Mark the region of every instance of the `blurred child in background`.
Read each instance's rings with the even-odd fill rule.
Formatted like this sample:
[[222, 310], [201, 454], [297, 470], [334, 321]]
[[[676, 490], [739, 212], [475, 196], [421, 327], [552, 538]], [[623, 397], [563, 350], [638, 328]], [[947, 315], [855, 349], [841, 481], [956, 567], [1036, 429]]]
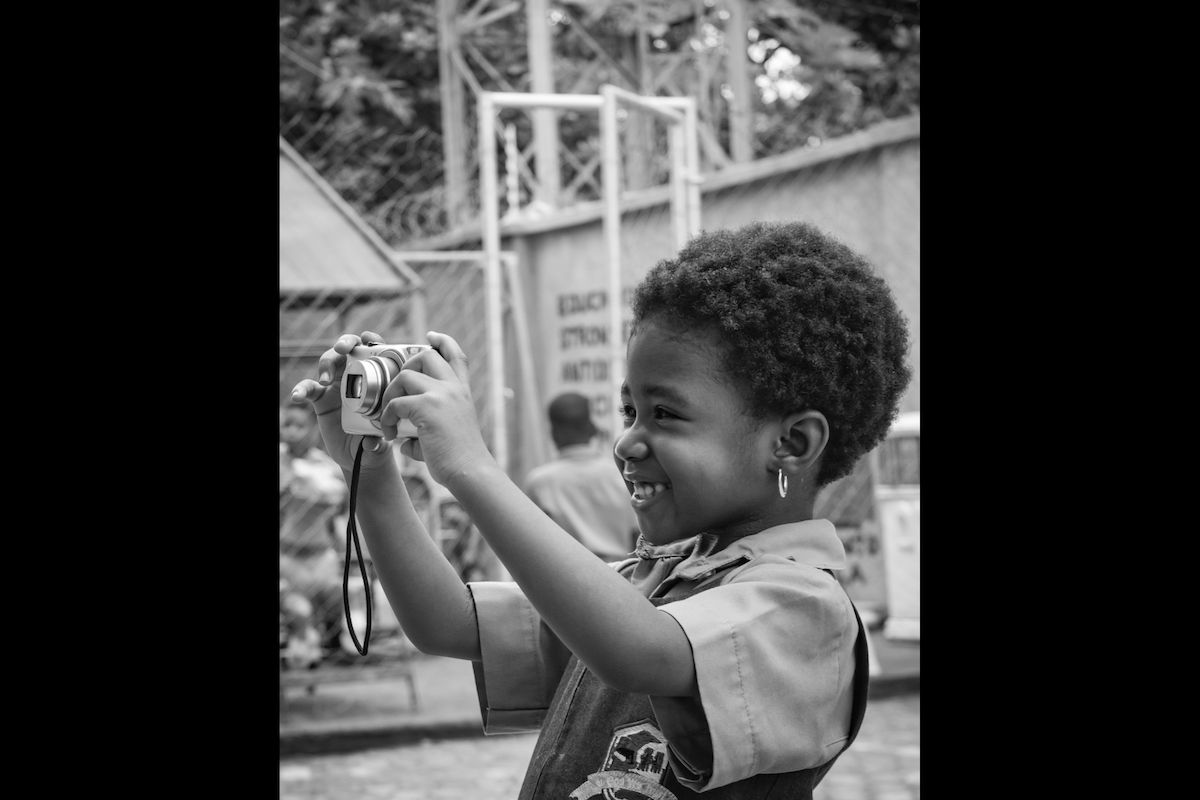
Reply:
[[315, 650], [337, 648], [339, 634], [343, 625], [342, 564], [337, 548], [339, 540], [334, 523], [347, 498], [347, 487], [338, 464], [317, 446], [316, 418], [311, 406], [290, 405], [281, 409], [280, 448], [280, 571], [281, 617], [286, 627], [293, 662], [307, 664]]

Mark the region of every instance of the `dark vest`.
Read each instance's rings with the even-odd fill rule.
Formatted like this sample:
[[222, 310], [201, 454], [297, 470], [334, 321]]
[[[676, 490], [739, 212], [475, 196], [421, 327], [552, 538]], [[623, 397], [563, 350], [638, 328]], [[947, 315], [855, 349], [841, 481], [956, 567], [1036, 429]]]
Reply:
[[[686, 797], [707, 800], [811, 800], [814, 788], [837, 760], [837, 756], [817, 767], [791, 773], [761, 774], [699, 794], [680, 784], [667, 763], [665, 743], [648, 696], [616, 692], [603, 684], [572, 655], [547, 713], [518, 800], [601, 800], [615, 797], [624, 800], [681, 800]], [[855, 608], [858, 636], [855, 644], [856, 670], [853, 680], [852, 716], [848, 739], [839, 754], [853, 742], [861, 726], [867, 699], [869, 665], [865, 631]], [[691, 596], [687, 594], [666, 598], [650, 598], [656, 606]]]

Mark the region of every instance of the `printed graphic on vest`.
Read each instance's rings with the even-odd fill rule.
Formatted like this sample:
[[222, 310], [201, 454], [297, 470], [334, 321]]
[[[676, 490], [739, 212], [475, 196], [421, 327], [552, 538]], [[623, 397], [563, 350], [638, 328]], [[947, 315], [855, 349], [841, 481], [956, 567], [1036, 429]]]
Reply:
[[574, 800], [677, 800], [674, 794], [662, 785], [668, 768], [665, 738], [651, 720], [647, 719], [615, 729], [604, 763], [599, 771], [588, 776], [588, 780], [569, 795]]

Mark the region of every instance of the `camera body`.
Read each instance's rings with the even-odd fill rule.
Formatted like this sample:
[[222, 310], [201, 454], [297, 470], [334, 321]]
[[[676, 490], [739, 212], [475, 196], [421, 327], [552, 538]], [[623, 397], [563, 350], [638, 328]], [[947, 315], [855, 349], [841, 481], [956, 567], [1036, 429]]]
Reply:
[[[430, 345], [408, 344], [374, 344], [357, 346], [348, 355], [341, 382], [341, 415], [342, 427], [345, 433], [383, 437], [380, 419], [383, 410], [382, 397], [387, 387], [398, 374], [405, 363], [418, 353], [430, 349]], [[417, 427], [407, 419], [400, 419], [397, 426], [397, 437], [417, 438]]]

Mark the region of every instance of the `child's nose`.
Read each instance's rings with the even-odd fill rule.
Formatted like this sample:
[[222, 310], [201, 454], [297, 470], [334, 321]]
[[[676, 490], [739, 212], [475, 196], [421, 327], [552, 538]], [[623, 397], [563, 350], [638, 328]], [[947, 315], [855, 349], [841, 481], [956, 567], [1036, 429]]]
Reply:
[[628, 428], [619, 434], [614, 446], [614, 454], [618, 460], [618, 467], [623, 462], [644, 459], [648, 454], [648, 446], [634, 432], [634, 428]]

